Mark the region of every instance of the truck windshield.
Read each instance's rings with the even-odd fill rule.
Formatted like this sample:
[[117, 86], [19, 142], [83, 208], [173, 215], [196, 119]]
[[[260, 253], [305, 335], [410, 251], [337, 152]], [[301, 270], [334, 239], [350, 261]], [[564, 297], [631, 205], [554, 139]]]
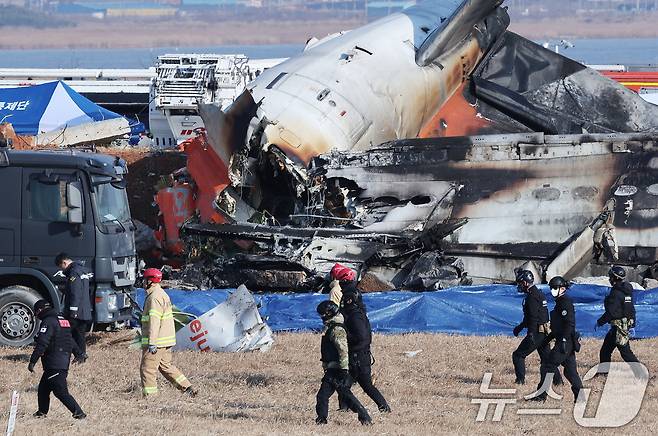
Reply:
[[111, 183], [104, 183], [95, 186], [97, 212], [100, 223], [105, 224], [118, 221], [122, 223], [130, 220], [130, 214], [127, 196], [125, 188]]

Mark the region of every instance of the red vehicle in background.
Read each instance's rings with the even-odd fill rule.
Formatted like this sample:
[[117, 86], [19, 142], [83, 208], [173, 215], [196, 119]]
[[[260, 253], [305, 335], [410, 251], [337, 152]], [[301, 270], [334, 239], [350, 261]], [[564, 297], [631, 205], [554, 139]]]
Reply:
[[594, 68], [607, 77], [618, 82], [628, 88], [641, 95], [646, 100], [654, 104], [658, 104], [658, 66], [643, 66], [643, 67], [616, 65], [608, 66], [595, 66]]

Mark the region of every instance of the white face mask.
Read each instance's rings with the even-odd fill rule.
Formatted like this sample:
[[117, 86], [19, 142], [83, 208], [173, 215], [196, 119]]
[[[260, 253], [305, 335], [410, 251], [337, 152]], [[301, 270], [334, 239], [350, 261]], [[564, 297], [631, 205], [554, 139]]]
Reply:
[[560, 294], [560, 290], [559, 288], [557, 289], [551, 289], [551, 293], [554, 298], [557, 298]]

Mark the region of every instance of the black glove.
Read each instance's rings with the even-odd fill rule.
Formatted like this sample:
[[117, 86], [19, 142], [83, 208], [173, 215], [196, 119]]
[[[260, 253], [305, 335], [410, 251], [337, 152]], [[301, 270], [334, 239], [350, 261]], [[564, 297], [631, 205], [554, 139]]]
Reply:
[[518, 325], [513, 329], [513, 333], [515, 337], [519, 337], [518, 336], [521, 332], [523, 329], [524, 328], [520, 325]]
[[576, 332], [574, 337], [573, 340], [574, 351], [577, 353], [580, 352], [581, 347], [580, 340], [581, 334], [578, 332]]
[[603, 319], [602, 318], [602, 317], [598, 319], [596, 323], [596, 326], [599, 327], [603, 326], [605, 323]]
[[349, 373], [349, 371], [345, 369], [340, 369], [337, 376], [336, 383], [338, 387], [343, 388], [350, 388], [352, 384], [352, 378]]
[[32, 373], [34, 372], [34, 368], [36, 364], [35, 362], [29, 362], [28, 366], [28, 370]]
[[558, 342], [558, 351], [563, 354], [566, 354], [567, 349], [566, 346], [566, 338], [565, 340], [564, 338], [559, 341]]

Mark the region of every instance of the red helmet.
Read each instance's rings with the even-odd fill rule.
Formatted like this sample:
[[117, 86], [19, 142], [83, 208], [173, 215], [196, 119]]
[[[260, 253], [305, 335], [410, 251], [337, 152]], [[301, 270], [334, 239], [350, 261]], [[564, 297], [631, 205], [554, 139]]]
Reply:
[[153, 283], [160, 283], [162, 280], [162, 273], [159, 269], [155, 268], [149, 268], [144, 271], [143, 275], [144, 279], [149, 281]]
[[345, 281], [354, 281], [356, 278], [356, 273], [351, 269], [338, 263], [337, 263], [331, 268], [330, 276], [332, 280]]

